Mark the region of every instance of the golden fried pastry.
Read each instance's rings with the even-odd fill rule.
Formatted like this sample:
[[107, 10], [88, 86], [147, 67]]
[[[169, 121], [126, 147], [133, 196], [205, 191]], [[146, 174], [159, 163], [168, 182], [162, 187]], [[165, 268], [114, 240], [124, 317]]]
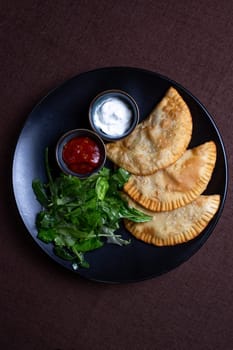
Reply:
[[130, 173], [138, 175], [146, 175], [154, 173], [158, 169], [164, 168], [175, 162], [185, 151], [190, 141], [192, 132], [192, 118], [188, 107], [177, 91], [172, 86], [163, 98], [146, 119], [138, 125], [130, 135], [123, 139], [106, 145], [107, 153], [108, 158], [117, 165], [129, 171]]
[[136, 223], [125, 219], [125, 225], [129, 232], [137, 238], [147, 243], [156, 245], [157, 246], [167, 246], [174, 245], [186, 242], [198, 236], [208, 224], [217, 211], [220, 203], [220, 195], [211, 195], [205, 196], [201, 195], [191, 203], [183, 207], [171, 211], [163, 212], [153, 212], [143, 208], [128, 198], [129, 205], [138, 209], [149, 215], [152, 215], [152, 220], [144, 223]]
[[206, 188], [212, 175], [216, 160], [216, 147], [214, 142], [210, 141], [196, 147], [192, 149], [186, 150], [184, 154], [174, 163], [168, 167], [164, 169], [156, 171], [154, 174], [145, 176], [132, 175], [124, 187], [125, 192], [132, 198], [143, 206], [153, 211], [166, 211], [176, 209], [189, 203], [200, 195]]

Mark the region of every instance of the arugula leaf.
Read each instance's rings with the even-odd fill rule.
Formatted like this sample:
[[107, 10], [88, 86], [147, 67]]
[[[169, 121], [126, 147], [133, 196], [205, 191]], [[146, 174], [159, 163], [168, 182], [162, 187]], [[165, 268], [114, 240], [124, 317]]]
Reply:
[[52, 243], [54, 246], [54, 253], [63, 259], [74, 261], [78, 266], [87, 268], [89, 265], [84, 256], [85, 253], [102, 247], [106, 243], [117, 244], [121, 246], [130, 244], [130, 240], [126, 240], [116, 233], [120, 226], [120, 220], [124, 218], [137, 222], [149, 221], [152, 218], [133, 208], [130, 208], [126, 202], [121, 196], [121, 189], [130, 176], [128, 172], [120, 168], [114, 171], [104, 167], [98, 173], [94, 174], [86, 179], [82, 179], [70, 175], [60, 174], [57, 178], [53, 179], [48, 159], [48, 149], [46, 149], [45, 158], [45, 165], [48, 179], [48, 183], [44, 184], [36, 178], [32, 183], [32, 187], [37, 199], [42, 206], [42, 210], [38, 214], [36, 220], [36, 225], [38, 232], [38, 238], [46, 243]]
[[52, 243], [56, 237], [57, 235], [56, 231], [54, 229], [50, 228], [44, 228], [46, 229], [42, 229], [38, 230], [38, 238], [46, 243]]
[[104, 200], [106, 194], [109, 188], [109, 183], [107, 178], [101, 176], [97, 179], [95, 188], [96, 190], [97, 198], [102, 201], [103, 200]]
[[48, 197], [45, 190], [44, 186], [39, 179], [35, 179], [32, 183], [33, 190], [39, 203], [44, 207], [47, 207], [49, 202]]

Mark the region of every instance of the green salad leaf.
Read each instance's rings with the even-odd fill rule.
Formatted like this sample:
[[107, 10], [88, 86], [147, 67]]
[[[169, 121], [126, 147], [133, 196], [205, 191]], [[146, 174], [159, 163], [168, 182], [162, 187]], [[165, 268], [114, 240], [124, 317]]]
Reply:
[[39, 179], [35, 179], [32, 183], [32, 187], [36, 197], [42, 207], [36, 218], [36, 225], [38, 232], [38, 238], [46, 243], [52, 243], [54, 246], [54, 253], [63, 259], [73, 261], [82, 267], [88, 267], [89, 265], [84, 256], [85, 253], [102, 247], [106, 243], [117, 244], [121, 246], [130, 244], [130, 240], [125, 240], [116, 232], [120, 225], [120, 220], [126, 218], [136, 222], [143, 222], [151, 220], [151, 217], [133, 208], [128, 207], [126, 202], [121, 195], [121, 190], [124, 184], [129, 178], [130, 174], [122, 168], [115, 170], [111, 170], [105, 167], [98, 172], [85, 179], [81, 179], [74, 176], [62, 174], [55, 178], [52, 177], [51, 171], [48, 160], [48, 149], [46, 149], [45, 165], [48, 179], [48, 183], [42, 183]]

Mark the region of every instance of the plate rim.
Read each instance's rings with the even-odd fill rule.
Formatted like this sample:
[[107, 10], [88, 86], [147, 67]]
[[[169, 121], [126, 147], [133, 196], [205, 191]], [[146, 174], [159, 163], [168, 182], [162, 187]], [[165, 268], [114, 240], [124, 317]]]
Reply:
[[229, 170], [227, 153], [222, 136], [213, 117], [209, 112], [203, 103], [186, 88], [179, 83], [163, 74], [143, 68], [128, 66], [110, 66], [106, 67], [101, 67], [79, 73], [65, 80], [64, 81], [48, 91], [33, 107], [23, 123], [17, 138], [15, 148], [13, 155], [12, 170], [12, 184], [14, 197], [19, 215], [27, 230], [31, 237], [35, 242], [43, 251], [50, 258], [55, 262], [59, 264], [59, 259], [54, 258], [45, 248], [43, 242], [41, 242], [33, 236], [26, 224], [22, 213], [16, 193], [15, 182], [15, 177], [16, 175], [14, 170], [21, 136], [27, 123], [34, 114], [37, 109], [42, 105], [45, 100], [55, 92], [71, 82], [85, 75], [103, 71], [114, 71], [118, 70], [137, 71], [141, 73], [144, 73], [155, 76], [172, 84], [189, 96], [205, 113], [210, 121], [218, 137], [224, 161], [225, 178], [224, 191], [221, 199], [220, 206], [216, 215], [215, 220], [212, 224], [210, 229], [206, 232], [205, 237], [200, 244], [196, 246], [191, 255], [189, 255], [184, 259], [176, 264], [171, 268], [166, 269], [159, 273], [148, 275], [144, 278], [119, 281], [121, 280], [115, 281], [103, 280], [87, 277], [78, 271], [75, 271], [64, 264], [63, 259], [60, 263], [62, 267], [67, 269], [71, 272], [75, 272], [81, 277], [97, 282], [108, 283], [125, 283], [142, 281], [153, 278], [168, 272], [181, 265], [189, 259], [204, 245], [216, 226], [222, 215], [225, 205], [228, 190], [229, 178]]

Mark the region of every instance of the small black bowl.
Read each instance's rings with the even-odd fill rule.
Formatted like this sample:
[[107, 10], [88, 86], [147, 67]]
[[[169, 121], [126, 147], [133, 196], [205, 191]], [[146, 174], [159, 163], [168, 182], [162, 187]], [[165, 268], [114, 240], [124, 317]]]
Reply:
[[[67, 132], [60, 137], [56, 145], [55, 154], [57, 163], [59, 167], [64, 173], [68, 175], [72, 175], [81, 178], [85, 178], [97, 172], [104, 166], [106, 159], [106, 151], [104, 143], [102, 139], [94, 132], [90, 130], [86, 129], [75, 129]], [[76, 161], [76, 162], [72, 160], [73, 163], [68, 162], [64, 156], [64, 149], [68, 153], [67, 146], [72, 152], [72, 156], [79, 157], [81, 153], [77, 154], [78, 152], [82, 152], [86, 154], [90, 154], [90, 150], [94, 150], [97, 151], [97, 155], [95, 152], [96, 161], [90, 163], [89, 161], [84, 159], [83, 155], [82, 160]], [[77, 142], [80, 144], [77, 146]], [[71, 146], [71, 142], [73, 143]]]
[[[115, 141], [123, 138], [130, 134], [134, 129], [137, 125], [139, 120], [139, 109], [137, 104], [135, 100], [127, 93], [121, 90], [106, 90], [99, 94], [94, 98], [90, 104], [89, 109], [89, 121], [91, 126], [93, 130], [101, 136], [101, 138], [107, 141]], [[125, 125], [123, 124], [127, 119], [129, 119]]]

